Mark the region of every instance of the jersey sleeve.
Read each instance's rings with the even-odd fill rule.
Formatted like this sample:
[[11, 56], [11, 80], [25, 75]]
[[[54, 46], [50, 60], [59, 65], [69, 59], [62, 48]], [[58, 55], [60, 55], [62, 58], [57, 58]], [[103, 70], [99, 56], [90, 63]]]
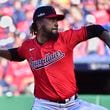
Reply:
[[87, 40], [87, 31], [86, 27], [81, 27], [81, 28], [76, 30], [72, 29], [68, 30], [64, 32], [63, 32], [61, 36], [62, 36], [63, 41], [65, 44], [69, 49], [73, 49], [77, 44], [83, 41]]
[[11, 48], [13, 49], [8, 49], [8, 51], [9, 51], [11, 55], [11, 59], [9, 60], [14, 61], [21, 61], [25, 60], [25, 58], [19, 55], [18, 50], [17, 52], [18, 48]]
[[22, 44], [20, 47], [18, 47], [17, 51], [19, 55], [23, 58], [25, 58], [25, 50], [26, 46], [25, 48], [25, 42], [23, 43]]

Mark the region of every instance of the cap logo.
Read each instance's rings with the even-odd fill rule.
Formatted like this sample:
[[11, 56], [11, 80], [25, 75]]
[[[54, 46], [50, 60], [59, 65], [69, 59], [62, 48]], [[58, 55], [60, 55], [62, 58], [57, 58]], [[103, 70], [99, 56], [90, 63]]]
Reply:
[[45, 13], [41, 13], [36, 16], [41, 17], [45, 15]]

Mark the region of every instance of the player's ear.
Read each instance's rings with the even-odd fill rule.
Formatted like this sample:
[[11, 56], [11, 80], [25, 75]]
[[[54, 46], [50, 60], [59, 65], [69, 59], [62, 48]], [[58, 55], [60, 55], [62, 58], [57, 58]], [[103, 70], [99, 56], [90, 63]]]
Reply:
[[31, 34], [35, 34], [37, 31], [37, 27], [35, 23], [33, 22], [30, 27], [30, 32]]
[[37, 30], [39, 31], [41, 28], [43, 24], [43, 21], [41, 20], [37, 20], [39, 21], [36, 21]]

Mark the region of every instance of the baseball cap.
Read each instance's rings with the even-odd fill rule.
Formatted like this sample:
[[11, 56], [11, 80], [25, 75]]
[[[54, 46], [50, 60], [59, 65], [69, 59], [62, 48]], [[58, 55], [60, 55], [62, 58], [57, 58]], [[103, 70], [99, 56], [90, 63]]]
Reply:
[[33, 18], [33, 20], [34, 22], [38, 20], [38, 19], [45, 18], [56, 18], [59, 22], [59, 20], [63, 20], [64, 19], [64, 15], [62, 14], [56, 14], [56, 13], [55, 9], [51, 6], [42, 6], [38, 8], [37, 8], [34, 13]]

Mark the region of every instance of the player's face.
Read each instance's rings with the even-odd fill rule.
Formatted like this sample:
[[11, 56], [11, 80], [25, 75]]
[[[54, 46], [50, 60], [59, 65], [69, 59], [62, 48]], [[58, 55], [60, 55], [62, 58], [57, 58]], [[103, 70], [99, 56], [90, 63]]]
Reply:
[[42, 30], [47, 36], [51, 38], [51, 37], [55, 37], [53, 38], [57, 37], [58, 31], [58, 23], [56, 18], [52, 19], [54, 18], [50, 19], [45, 18], [44, 20], [43, 18], [42, 26]]

